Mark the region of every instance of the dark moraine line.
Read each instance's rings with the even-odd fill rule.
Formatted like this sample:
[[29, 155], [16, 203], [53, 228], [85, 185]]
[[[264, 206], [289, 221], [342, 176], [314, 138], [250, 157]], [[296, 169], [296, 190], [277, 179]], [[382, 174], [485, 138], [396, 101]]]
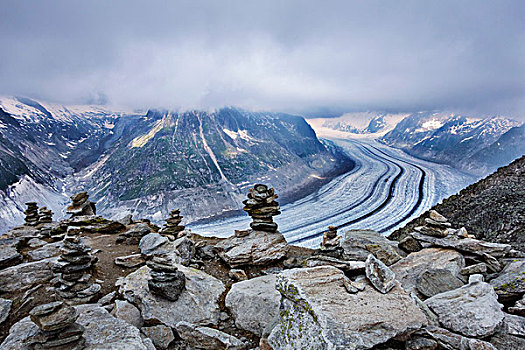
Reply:
[[[385, 162], [384, 163], [388, 168], [379, 176], [377, 181], [373, 185], [370, 191], [359, 201], [350, 206], [336, 212], [334, 212], [330, 215], [323, 218], [323, 220], [330, 219], [353, 209], [363, 204], [367, 200], [369, 199], [372, 194], [376, 191], [377, 187], [383, 180], [385, 176], [390, 172], [391, 166]], [[293, 227], [283, 232], [284, 235], [288, 232], [303, 228], [311, 225], [311, 223], [305, 223]], [[365, 148], [360, 145], [359, 144], [358, 148], [360, 148], [363, 153], [369, 153], [374, 154]], [[343, 181], [346, 176], [342, 177], [338, 183]], [[295, 241], [296, 240], [291, 240], [290, 243]], [[302, 238], [297, 239], [299, 242]]]
[[[419, 191], [418, 199], [415, 205], [411, 209], [408, 213], [394, 223], [378, 231], [379, 233], [383, 233], [396, 226], [407, 219], [413, 215], [415, 211], [419, 208], [422, 202], [424, 194], [424, 185], [426, 177], [426, 173], [421, 167], [416, 164], [390, 155], [393, 158], [405, 163], [413, 166], [418, 169], [421, 173], [421, 175], [418, 187], [418, 193]], [[383, 154], [388, 155], [388, 154], [373, 146], [372, 147]]]
[[[375, 214], [387, 206], [392, 199], [396, 184], [404, 173], [405, 171], [401, 166], [390, 160], [380, 156], [376, 154], [366, 147], [364, 147], [368, 152], [385, 161], [395, 165], [400, 171], [394, 178], [390, 185], [389, 192], [386, 199], [378, 206], [373, 210], [357, 218], [344, 223], [341, 225], [337, 226], [337, 229], [343, 228], [347, 226], [361, 221]], [[325, 231], [314, 233], [300, 238], [289, 241], [289, 244], [295, 244], [303, 242], [321, 236]], [[390, 157], [389, 155], [386, 156]]]

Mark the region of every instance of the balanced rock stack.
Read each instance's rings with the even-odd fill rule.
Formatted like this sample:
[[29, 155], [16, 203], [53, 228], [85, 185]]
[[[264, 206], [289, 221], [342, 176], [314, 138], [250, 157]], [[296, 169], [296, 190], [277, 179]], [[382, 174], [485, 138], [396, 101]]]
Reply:
[[180, 215], [180, 211], [179, 209], [175, 209], [170, 212], [170, 215], [168, 219], [166, 219], [166, 222], [160, 233], [163, 234], [167, 234], [172, 235], [176, 238], [179, 233], [185, 229], [185, 226], [180, 225], [180, 224], [182, 220], [183, 216]]
[[25, 225], [31, 226], [35, 226], [38, 225], [39, 221], [38, 207], [36, 202], [28, 202], [24, 204], [26, 204], [27, 208], [24, 213], [25, 215]]
[[275, 201], [278, 197], [274, 192], [274, 188], [269, 188], [263, 184], [256, 184], [253, 188], [249, 188], [248, 199], [243, 201], [244, 207], [243, 209], [251, 216], [253, 221], [250, 225], [253, 230], [271, 232], [276, 232], [278, 225], [273, 220], [273, 216], [281, 214], [279, 204]]
[[42, 223], [51, 223], [52, 221], [53, 212], [45, 207], [45, 206], [39, 209], [39, 222]]
[[54, 267], [54, 271], [60, 273], [57, 283], [57, 296], [69, 304], [78, 304], [87, 303], [93, 300], [101, 289], [100, 285], [89, 281], [91, 275], [86, 272], [90, 270], [97, 259], [90, 254], [91, 248], [85, 245], [80, 238], [81, 229], [73, 228], [69, 228], [67, 234], [64, 238], [60, 257], [57, 264]]
[[467, 237], [467, 233], [466, 229], [462, 228], [457, 230], [452, 228], [452, 224], [448, 222], [448, 219], [436, 211], [432, 209], [429, 213], [429, 217], [425, 219], [425, 225], [415, 227], [414, 230], [422, 234], [435, 237], [442, 238], [452, 235], [461, 236], [459, 237], [465, 238]]
[[152, 292], [165, 298], [171, 301], [176, 301], [179, 297], [185, 287], [185, 275], [181, 272], [178, 269], [169, 259], [157, 256], [147, 262], [147, 266], [151, 269], [150, 272], [152, 279], [148, 281], [149, 288]]
[[70, 197], [73, 203], [67, 208], [66, 212], [71, 215], [71, 217], [81, 216], [88, 215], [96, 215], [96, 210], [95, 203], [87, 200], [89, 196], [87, 192], [80, 192]]
[[30, 311], [30, 319], [39, 327], [39, 331], [31, 335], [25, 340], [25, 344], [30, 348], [35, 349], [66, 349], [71, 350], [84, 348], [85, 340], [83, 337], [84, 330], [83, 326], [75, 322], [78, 316], [77, 311], [72, 307], [60, 301], [56, 301], [48, 304], [40, 305]]
[[323, 240], [321, 244], [321, 248], [327, 249], [336, 248], [340, 246], [340, 242], [343, 236], [337, 235], [337, 227], [333, 226], [329, 226], [328, 231], [324, 232], [323, 236]]

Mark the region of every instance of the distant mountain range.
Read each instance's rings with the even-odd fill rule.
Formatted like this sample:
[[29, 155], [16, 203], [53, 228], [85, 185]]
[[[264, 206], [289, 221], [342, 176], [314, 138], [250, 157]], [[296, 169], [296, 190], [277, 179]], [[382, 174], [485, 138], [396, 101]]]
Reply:
[[254, 113], [234, 108], [226, 108], [209, 112], [200, 111], [176, 112], [151, 110], [144, 114], [121, 111], [117, 112], [94, 106], [63, 106], [44, 103], [24, 98], [0, 98], [0, 225], [10, 226], [21, 221], [24, 201], [35, 200], [60, 214], [71, 193], [82, 190], [87, 190], [101, 212], [111, 217], [114, 208], [125, 208], [130, 213], [160, 221], [175, 207], [181, 208], [188, 222], [239, 210], [240, 198], [245, 195], [244, 190], [256, 182], [268, 182], [277, 187], [285, 202], [314, 189], [314, 185], [352, 167], [354, 163], [331, 144], [320, 142], [312, 129], [302, 117], [278, 113]]
[[409, 114], [368, 113], [354, 113], [346, 114], [338, 118], [313, 119], [308, 121], [318, 128], [323, 128], [346, 133], [346, 136], [359, 138], [363, 137], [376, 138], [381, 142], [393, 147], [399, 148], [414, 156], [435, 162], [447, 164], [476, 175], [483, 176], [525, 154], [525, 125], [517, 121], [503, 117], [495, 116], [487, 118], [473, 118], [449, 113], [437, 112], [420, 112]]

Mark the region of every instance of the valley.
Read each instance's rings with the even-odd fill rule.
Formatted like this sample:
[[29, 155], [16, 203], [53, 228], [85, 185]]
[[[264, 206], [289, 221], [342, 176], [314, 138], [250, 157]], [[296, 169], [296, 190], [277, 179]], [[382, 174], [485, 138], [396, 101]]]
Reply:
[[[373, 140], [343, 139], [332, 138], [331, 141], [338, 145], [352, 158], [356, 160], [356, 166], [350, 171], [336, 178], [313, 193], [299, 200], [282, 206], [282, 214], [276, 218], [280, 230], [291, 244], [307, 247], [318, 247], [322, 239], [322, 233], [330, 225], [338, 226], [341, 230], [365, 228], [387, 234], [419, 215], [446, 196], [456, 192], [475, 181], [474, 177], [448, 166], [421, 160], [408, 155], [400, 150], [392, 148]], [[247, 215], [236, 217], [199, 225], [188, 225], [195, 232], [223, 237], [233, 234], [234, 230], [248, 227], [250, 220]]]

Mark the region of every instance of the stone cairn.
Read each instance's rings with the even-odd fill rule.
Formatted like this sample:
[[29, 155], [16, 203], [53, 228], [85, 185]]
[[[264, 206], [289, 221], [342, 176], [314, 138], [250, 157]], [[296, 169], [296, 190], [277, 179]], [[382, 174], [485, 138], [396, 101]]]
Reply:
[[38, 326], [39, 330], [26, 339], [25, 343], [29, 348], [37, 350], [42, 349], [66, 349], [71, 350], [84, 348], [85, 340], [83, 337], [84, 327], [76, 322], [78, 315], [77, 311], [72, 307], [60, 301], [56, 301], [48, 304], [39, 305], [31, 310], [29, 314], [32, 321]]
[[436, 211], [432, 209], [429, 213], [429, 217], [424, 219], [425, 225], [416, 227], [413, 229], [417, 232], [425, 235], [430, 236], [441, 238], [446, 237], [450, 235], [458, 236], [460, 238], [467, 238], [468, 236], [467, 232], [465, 228], [455, 229], [452, 228], [452, 224], [448, 220], [448, 219]]
[[39, 221], [38, 207], [36, 202], [28, 202], [24, 204], [26, 204], [27, 208], [24, 213], [25, 215], [25, 225], [30, 226], [34, 226], [38, 225]]
[[53, 212], [45, 207], [45, 206], [39, 209], [39, 222], [42, 223], [51, 223], [52, 221]]
[[342, 236], [338, 235], [337, 232], [337, 227], [333, 226], [329, 226], [327, 231], [323, 233], [323, 240], [321, 244], [321, 248], [327, 249], [331, 249], [339, 247]]
[[85, 245], [80, 238], [81, 229], [70, 227], [63, 241], [63, 245], [58, 263], [54, 267], [54, 272], [60, 273], [56, 285], [58, 298], [71, 305], [87, 303], [93, 300], [101, 289], [100, 285], [89, 281], [91, 275], [86, 272], [92, 268], [97, 259], [90, 254], [91, 248]]
[[243, 209], [251, 216], [253, 221], [250, 225], [253, 230], [256, 230], [270, 232], [276, 232], [278, 225], [273, 220], [273, 216], [281, 214], [279, 204], [275, 200], [279, 197], [274, 192], [274, 188], [269, 188], [263, 184], [256, 184], [254, 187], [249, 189], [248, 199], [243, 201], [244, 207]]
[[185, 226], [180, 225], [180, 224], [182, 220], [183, 216], [180, 215], [180, 209], [176, 209], [171, 211], [168, 219], [166, 219], [166, 222], [160, 233], [166, 235], [173, 235], [176, 239], [180, 232], [184, 231], [185, 227]]
[[67, 208], [66, 212], [72, 216], [70, 217], [74, 217], [88, 215], [96, 215], [96, 207], [94, 202], [88, 201], [89, 196], [87, 192], [80, 192], [70, 197], [73, 203]]
[[185, 287], [185, 275], [177, 269], [177, 267], [168, 258], [156, 256], [153, 259], [147, 262], [147, 266], [151, 269], [150, 272], [152, 279], [148, 281], [149, 289], [154, 293], [171, 301], [176, 301], [179, 297]]

